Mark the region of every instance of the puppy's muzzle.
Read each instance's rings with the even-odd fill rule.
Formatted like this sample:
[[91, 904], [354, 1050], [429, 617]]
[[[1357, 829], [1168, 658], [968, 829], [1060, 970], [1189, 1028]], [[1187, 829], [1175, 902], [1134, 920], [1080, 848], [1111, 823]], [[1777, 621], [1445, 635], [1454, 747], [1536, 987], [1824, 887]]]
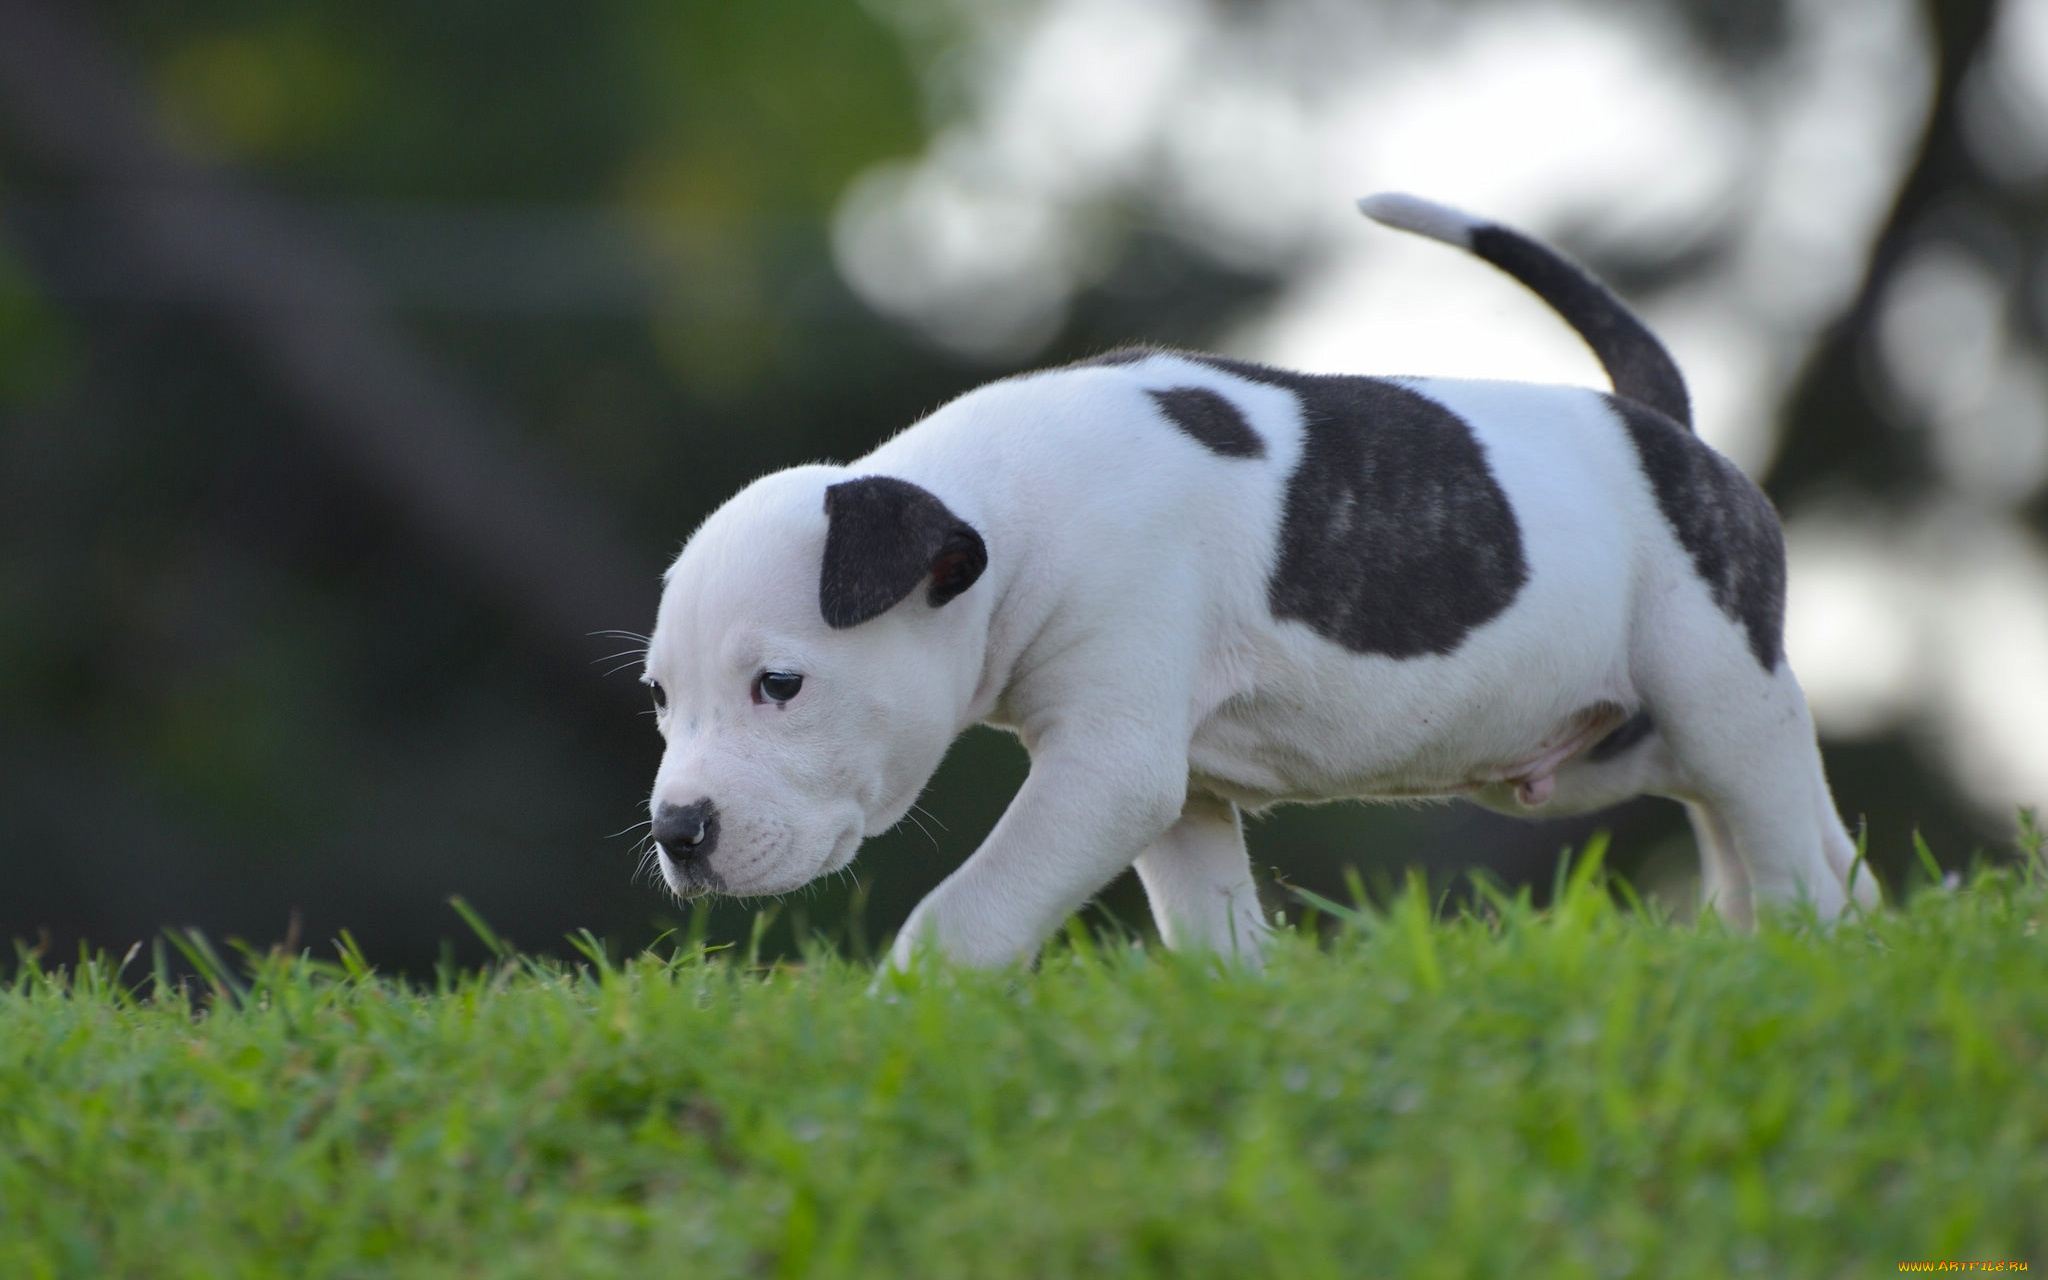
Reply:
[[684, 807], [663, 802], [657, 809], [652, 828], [653, 837], [663, 852], [678, 869], [705, 861], [715, 849], [719, 838], [720, 824], [715, 805], [707, 797]]

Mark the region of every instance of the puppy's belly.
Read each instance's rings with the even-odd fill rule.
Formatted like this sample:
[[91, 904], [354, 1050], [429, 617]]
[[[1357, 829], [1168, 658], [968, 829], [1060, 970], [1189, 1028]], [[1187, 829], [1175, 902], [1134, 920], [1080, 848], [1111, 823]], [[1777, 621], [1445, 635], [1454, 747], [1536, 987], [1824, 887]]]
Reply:
[[1280, 717], [1254, 703], [1221, 710], [1204, 724], [1190, 745], [1189, 764], [1194, 785], [1251, 808], [1291, 800], [1448, 798], [1494, 787], [1517, 797], [1525, 808], [1539, 808], [1549, 800], [1556, 772], [1626, 721], [1630, 710], [1614, 700], [1590, 699], [1567, 710], [1510, 707], [1479, 718], [1412, 716], [1405, 723], [1376, 725], [1376, 731], [1315, 716]]

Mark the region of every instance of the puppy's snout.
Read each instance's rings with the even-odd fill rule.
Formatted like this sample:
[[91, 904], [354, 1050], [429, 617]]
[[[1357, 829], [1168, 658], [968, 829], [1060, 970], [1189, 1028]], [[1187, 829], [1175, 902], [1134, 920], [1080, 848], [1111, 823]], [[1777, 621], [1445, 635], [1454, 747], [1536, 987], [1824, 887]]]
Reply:
[[671, 861], [678, 864], [708, 857], [716, 846], [719, 834], [719, 819], [715, 805], [707, 797], [684, 807], [663, 802], [657, 809], [652, 828], [654, 839]]

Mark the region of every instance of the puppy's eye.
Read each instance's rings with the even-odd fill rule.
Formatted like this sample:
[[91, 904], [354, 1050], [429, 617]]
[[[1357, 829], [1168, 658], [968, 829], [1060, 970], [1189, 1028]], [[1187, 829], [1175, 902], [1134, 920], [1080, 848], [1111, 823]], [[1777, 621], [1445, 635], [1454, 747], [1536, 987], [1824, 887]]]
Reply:
[[803, 675], [791, 672], [767, 671], [756, 677], [753, 693], [755, 702], [787, 703], [797, 695], [803, 683]]
[[667, 700], [665, 692], [659, 682], [651, 680], [647, 682], [656, 711], [667, 709]]

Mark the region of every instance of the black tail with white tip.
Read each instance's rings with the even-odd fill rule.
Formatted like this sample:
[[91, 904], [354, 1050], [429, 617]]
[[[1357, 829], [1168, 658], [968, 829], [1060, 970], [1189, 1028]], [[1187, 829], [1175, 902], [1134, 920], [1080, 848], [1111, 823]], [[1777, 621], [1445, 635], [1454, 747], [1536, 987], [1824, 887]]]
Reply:
[[1661, 342], [1615, 294], [1584, 270], [1539, 241], [1509, 228], [1404, 193], [1383, 193], [1358, 200], [1360, 210], [1375, 221], [1461, 247], [1501, 269], [1535, 293], [1582, 336], [1606, 371], [1617, 395], [1659, 411], [1689, 429], [1692, 425], [1689, 397], [1681, 372]]

